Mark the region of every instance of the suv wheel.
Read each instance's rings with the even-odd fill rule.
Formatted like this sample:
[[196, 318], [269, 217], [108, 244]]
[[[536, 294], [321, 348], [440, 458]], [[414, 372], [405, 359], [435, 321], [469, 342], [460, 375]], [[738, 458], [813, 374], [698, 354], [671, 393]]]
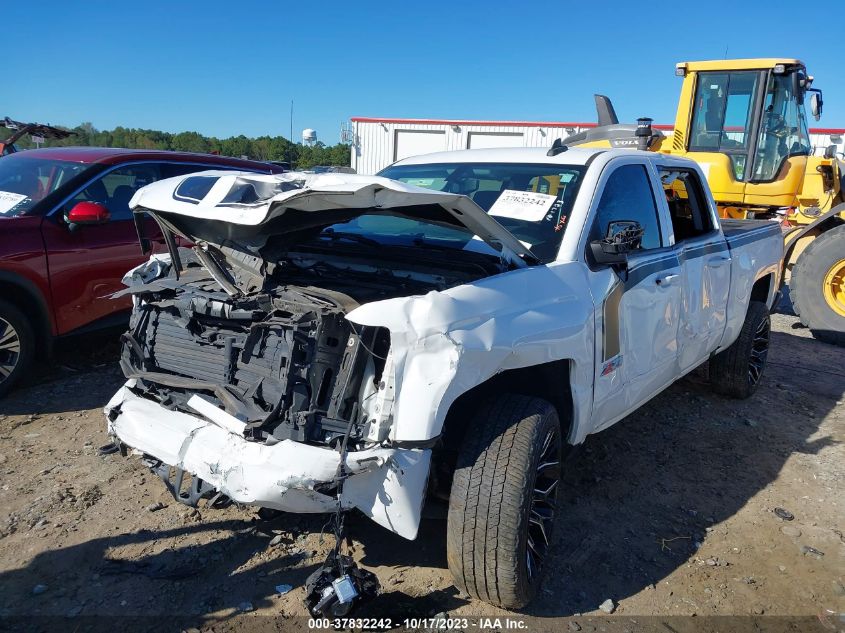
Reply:
[[756, 391], [765, 368], [769, 349], [770, 329], [770, 318], [767, 306], [763, 302], [752, 301], [749, 305], [747, 315], [739, 336], [733, 344], [710, 359], [709, 369], [712, 390], [719, 394], [739, 399], [748, 398]]
[[30, 324], [18, 308], [7, 302], [0, 300], [0, 397], [6, 394], [19, 379], [27, 373], [34, 357], [34, 335]]
[[458, 587], [470, 595], [495, 605], [511, 609], [525, 606], [536, 594], [551, 547], [553, 528], [557, 514], [563, 443], [562, 429], [556, 410], [550, 403], [538, 398], [507, 394], [494, 399], [479, 410], [470, 423], [459, 455], [450, 495], [447, 532], [447, 555], [449, 568]]

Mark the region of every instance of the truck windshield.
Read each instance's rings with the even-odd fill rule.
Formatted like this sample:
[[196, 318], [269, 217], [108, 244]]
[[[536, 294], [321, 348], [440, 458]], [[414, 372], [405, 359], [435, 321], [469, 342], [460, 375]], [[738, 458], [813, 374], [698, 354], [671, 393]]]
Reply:
[[27, 157], [24, 151], [0, 158], [0, 217], [9, 217], [25, 214], [46, 196], [89, 167], [87, 164]]
[[379, 175], [423, 188], [467, 195], [521, 241], [543, 262], [553, 261], [556, 257], [585, 168], [581, 166], [514, 163], [462, 163], [455, 164], [394, 165], [383, 170]]

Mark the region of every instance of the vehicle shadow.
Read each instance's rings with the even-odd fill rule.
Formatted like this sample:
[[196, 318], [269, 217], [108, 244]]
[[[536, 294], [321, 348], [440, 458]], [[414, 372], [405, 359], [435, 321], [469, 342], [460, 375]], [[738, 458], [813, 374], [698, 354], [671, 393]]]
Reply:
[[[651, 587], [688, 562], [707, 535], [708, 529], [728, 519], [777, 477], [786, 459], [795, 452], [814, 454], [835, 442], [829, 437], [815, 438], [821, 421], [845, 392], [845, 374], [841, 372], [841, 349], [787, 333], [772, 332], [771, 362], [757, 394], [747, 401], [728, 400], [712, 394], [704, 370], [688, 376], [623, 421], [588, 440], [570, 460], [565, 471], [562, 510], [541, 592], [524, 613], [541, 617], [566, 616], [592, 611], [609, 597], [616, 602]], [[445, 522], [424, 522], [419, 542], [412, 547], [394, 535], [360, 538], [365, 544], [364, 565], [418, 565], [445, 568]], [[453, 608], [462, 601], [452, 598]]]
[[103, 407], [125, 380], [117, 362], [119, 355], [119, 331], [110, 330], [93, 334], [73, 336], [57, 342], [52, 356], [37, 363], [30, 377], [0, 401], [0, 415], [36, 415], [71, 412]]
[[[317, 565], [300, 565], [307, 555], [297, 549], [268, 548], [269, 536], [256, 521], [224, 520], [205, 522], [161, 530], [144, 530], [88, 540], [77, 545], [46, 551], [36, 556], [26, 568], [0, 572], [0, 625], [14, 623], [16, 630], [40, 630], [59, 617], [62, 629], [68, 629], [73, 617], [93, 626], [94, 630], [114, 630], [116, 616], [121, 630], [135, 616], [140, 630], [153, 630], [155, 623], [165, 623], [164, 631], [226, 621], [248, 611], [270, 606], [280, 584], [300, 587]], [[85, 589], [66, 592], [57, 583], [68, 575], [88, 578]], [[136, 547], [149, 548], [164, 540], [173, 540], [174, 546], [141, 556], [120, 549]], [[32, 588], [45, 580], [50, 590], [36, 608], [32, 601]], [[196, 544], [203, 533], [228, 532], [227, 536]], [[312, 520], [305, 530], [317, 528], [319, 521]], [[296, 517], [288, 517], [288, 528], [297, 523]], [[259, 555], [261, 562], [243, 567]]]

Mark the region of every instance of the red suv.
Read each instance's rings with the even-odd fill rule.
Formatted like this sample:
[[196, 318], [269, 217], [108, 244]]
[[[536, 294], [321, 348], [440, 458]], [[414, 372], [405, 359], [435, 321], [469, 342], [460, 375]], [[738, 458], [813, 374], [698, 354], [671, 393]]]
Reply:
[[[104, 148], [54, 148], [19, 152], [0, 158], [0, 397], [28, 371], [36, 355], [49, 353], [53, 338], [123, 323], [131, 300], [108, 298], [122, 287], [121, 278], [131, 268], [144, 261], [129, 203], [136, 189], [157, 180], [209, 169], [219, 169], [274, 173], [284, 170], [272, 164], [201, 154]], [[146, 219], [145, 236], [155, 239], [158, 229], [153, 220]], [[162, 245], [154, 250], [166, 251]]]

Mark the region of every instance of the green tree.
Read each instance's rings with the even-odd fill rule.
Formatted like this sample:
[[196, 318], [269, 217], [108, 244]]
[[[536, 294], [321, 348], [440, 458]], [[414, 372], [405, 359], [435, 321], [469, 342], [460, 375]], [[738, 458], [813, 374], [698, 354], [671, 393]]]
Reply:
[[209, 143], [207, 138], [195, 132], [182, 132], [173, 136], [170, 148], [177, 151], [195, 152], [202, 153], [207, 153], [209, 148]]
[[[348, 166], [350, 162], [350, 146], [346, 144], [328, 146], [319, 141], [312, 146], [295, 143], [285, 137], [264, 135], [256, 138], [251, 138], [241, 135], [223, 139], [205, 136], [196, 132], [188, 131], [173, 134], [159, 130], [119, 127], [109, 130], [99, 130], [89, 122], [85, 122], [71, 129], [75, 134], [65, 139], [47, 139], [45, 147], [70, 146], [92, 146], [183, 151], [218, 154], [237, 157], [244, 156], [256, 160], [288, 161], [296, 168], [305, 169], [318, 165], [331, 165]], [[15, 143], [21, 150], [35, 147], [28, 135]], [[0, 126], [0, 140], [8, 138], [12, 132]]]

